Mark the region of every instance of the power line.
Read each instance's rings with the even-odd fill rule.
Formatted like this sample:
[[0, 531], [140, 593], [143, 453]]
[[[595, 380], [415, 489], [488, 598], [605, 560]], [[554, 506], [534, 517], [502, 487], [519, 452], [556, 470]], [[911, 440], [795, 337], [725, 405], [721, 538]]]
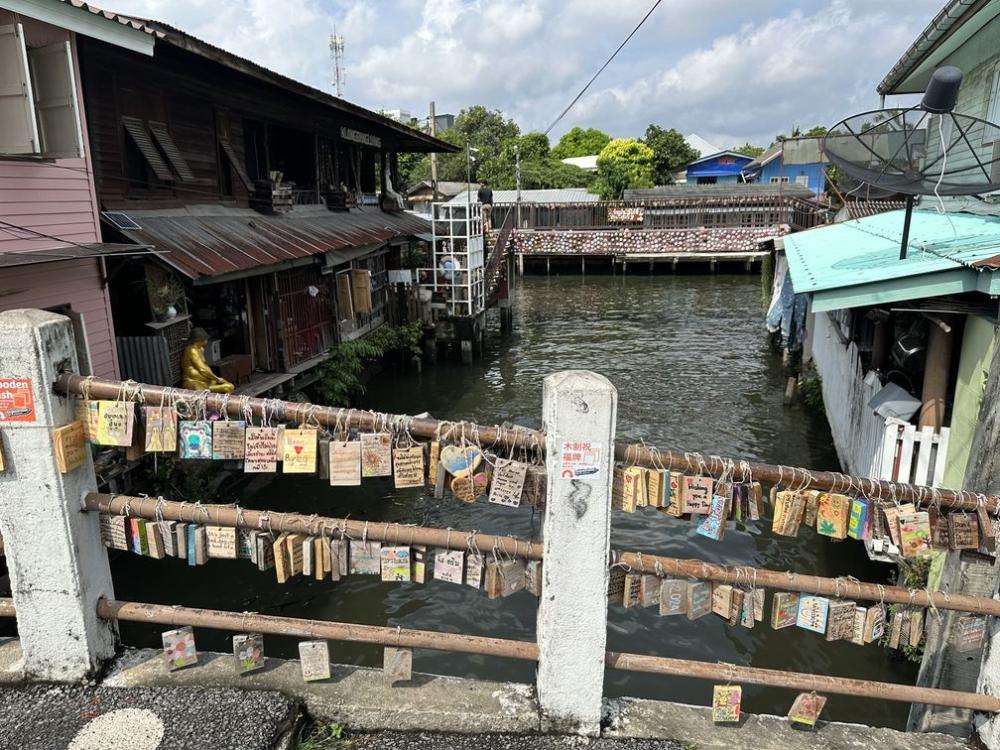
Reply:
[[586, 92], [589, 88], [599, 76], [638, 31], [655, 10], [661, 4], [662, 0], [655, 0], [654, 4], [631, 32], [574, 98], [570, 103], [560, 114], [544, 132], [546, 136], [555, 126], [572, 108]]

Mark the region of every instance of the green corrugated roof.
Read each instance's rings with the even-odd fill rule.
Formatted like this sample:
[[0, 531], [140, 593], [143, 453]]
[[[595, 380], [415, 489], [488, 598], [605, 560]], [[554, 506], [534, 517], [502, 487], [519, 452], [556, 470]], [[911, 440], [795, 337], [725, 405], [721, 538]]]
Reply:
[[991, 272], [973, 268], [968, 265], [1000, 253], [1000, 217], [958, 213], [941, 214], [931, 210], [914, 210], [906, 260], [898, 259], [905, 212], [895, 211], [789, 235], [783, 238], [795, 292], [813, 292], [813, 310], [818, 311], [883, 303], [971, 291], [995, 294], [1000, 290], [1000, 278]]

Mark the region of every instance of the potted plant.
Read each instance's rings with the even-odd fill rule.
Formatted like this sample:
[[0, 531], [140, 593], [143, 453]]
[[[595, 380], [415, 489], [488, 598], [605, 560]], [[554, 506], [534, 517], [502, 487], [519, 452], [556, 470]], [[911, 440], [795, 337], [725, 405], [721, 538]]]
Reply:
[[175, 276], [165, 276], [150, 284], [148, 288], [151, 306], [158, 321], [164, 322], [176, 318], [185, 300], [185, 290], [183, 285]]

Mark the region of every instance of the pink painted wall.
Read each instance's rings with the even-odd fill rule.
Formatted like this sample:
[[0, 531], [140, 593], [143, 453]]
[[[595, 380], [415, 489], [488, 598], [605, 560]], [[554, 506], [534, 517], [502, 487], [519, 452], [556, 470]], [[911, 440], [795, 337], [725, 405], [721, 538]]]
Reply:
[[[0, 220], [24, 228], [17, 231], [0, 223], [0, 252], [53, 249], [70, 245], [101, 242], [98, 210], [76, 50], [76, 34], [21, 16], [26, 42], [30, 48], [69, 39], [72, 44], [85, 153], [83, 158], [50, 160], [0, 159]], [[22, 307], [48, 308], [67, 304], [84, 316], [95, 376], [118, 378], [118, 362], [108, 293], [103, 283], [101, 262], [95, 259], [8, 268], [0, 272], [0, 310]], [[13, 14], [0, 10], [0, 25], [14, 22]], [[32, 237], [31, 231], [50, 236]]]

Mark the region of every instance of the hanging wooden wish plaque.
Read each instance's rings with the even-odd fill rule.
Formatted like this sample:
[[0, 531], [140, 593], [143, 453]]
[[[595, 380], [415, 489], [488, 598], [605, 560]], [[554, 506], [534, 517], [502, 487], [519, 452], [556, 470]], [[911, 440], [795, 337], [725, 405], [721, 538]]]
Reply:
[[212, 459], [212, 422], [207, 420], [183, 420], [178, 423], [178, 432], [180, 444], [180, 452], [179, 457], [183, 459]]
[[418, 446], [398, 448], [393, 449], [393, 467], [394, 485], [396, 489], [403, 488], [422, 487], [424, 483], [424, 453], [422, 447]]
[[717, 685], [713, 687], [712, 720], [716, 723], [739, 723], [740, 717], [742, 690], [741, 686], [725, 685]]
[[362, 481], [361, 458], [362, 454], [360, 441], [349, 441], [331, 440], [329, 444], [329, 481], [331, 486], [360, 486]]
[[669, 579], [662, 581], [659, 599], [659, 612], [661, 616], [667, 616], [687, 614], [688, 608], [688, 582], [681, 580]]
[[464, 553], [460, 550], [450, 550], [440, 549], [435, 553], [433, 569], [433, 579], [458, 584], [463, 584], [464, 564]]
[[707, 582], [689, 582], [687, 586], [687, 593], [686, 612], [689, 620], [699, 619], [711, 613], [712, 609], [713, 597], [712, 584]]
[[792, 723], [808, 726], [815, 726], [827, 700], [825, 696], [818, 695], [814, 692], [808, 693], [799, 693], [788, 713], [788, 718]]
[[818, 534], [838, 539], [847, 538], [851, 501], [846, 495], [832, 493], [821, 493], [819, 497], [816, 527]]
[[410, 547], [382, 547], [380, 551], [381, 557], [381, 579], [385, 582], [409, 582], [411, 578], [411, 560]]
[[387, 682], [390, 686], [400, 682], [406, 682], [412, 679], [412, 649], [404, 648], [384, 647], [383, 671]]
[[824, 635], [827, 628], [827, 623], [830, 601], [826, 597], [812, 596], [800, 596], [796, 625], [801, 628]]
[[245, 435], [246, 425], [244, 421], [232, 420], [219, 420], [213, 423], [212, 446], [212, 458], [216, 460], [243, 460], [245, 455]]
[[952, 550], [973, 549], [978, 549], [979, 545], [978, 522], [976, 518], [963, 512], [953, 512], [948, 516], [949, 522], [949, 529], [950, 545]]
[[854, 601], [833, 600], [829, 602], [827, 627], [825, 636], [827, 641], [844, 640], [849, 640], [853, 637], [856, 605]]
[[133, 403], [128, 401], [98, 401], [98, 421], [96, 437], [96, 441], [99, 445], [125, 447], [131, 446], [135, 414]]
[[143, 411], [145, 422], [145, 432], [144, 447], [147, 452], [173, 452], [177, 450], [177, 413], [175, 407], [155, 406], [144, 406]]
[[360, 437], [362, 461], [362, 477], [381, 477], [392, 476], [392, 437], [390, 433], [361, 433]]
[[99, 413], [101, 402], [96, 400], [81, 399], [76, 402], [74, 409], [74, 417], [83, 424], [85, 439], [88, 442], [96, 444], [97, 440], [98, 427], [100, 422]]
[[931, 532], [929, 514], [923, 511], [904, 514], [900, 514], [898, 518], [900, 526], [901, 550], [903, 557], [918, 557], [931, 552]]
[[198, 660], [198, 656], [195, 644], [193, 628], [188, 626], [162, 633], [163, 650], [165, 663], [169, 671], [173, 671], [196, 664]]
[[776, 592], [772, 598], [771, 627], [774, 629], [781, 629], [794, 626], [797, 621], [798, 609], [800, 594], [791, 592]]
[[244, 473], [273, 473], [277, 470], [278, 448], [278, 429], [273, 427], [246, 427], [245, 434]]
[[310, 682], [329, 679], [331, 675], [329, 648], [328, 643], [324, 641], [316, 641], [300, 642], [298, 646], [303, 681]]
[[498, 458], [495, 466], [489, 494], [489, 502], [517, 508], [520, 504], [528, 468], [528, 464], [509, 459]]
[[711, 512], [714, 482], [712, 478], [701, 476], [685, 476], [683, 485], [684, 507], [685, 512], [695, 514], [707, 514]]
[[282, 455], [283, 465], [282, 469], [283, 473], [315, 473], [317, 452], [318, 430], [312, 428], [290, 429], [286, 427], [284, 431], [284, 441]]
[[67, 425], [55, 428], [53, 432], [53, 443], [57, 467], [60, 473], [67, 473], [83, 465], [86, 459], [86, 446], [83, 423], [79, 421], [74, 421]]

